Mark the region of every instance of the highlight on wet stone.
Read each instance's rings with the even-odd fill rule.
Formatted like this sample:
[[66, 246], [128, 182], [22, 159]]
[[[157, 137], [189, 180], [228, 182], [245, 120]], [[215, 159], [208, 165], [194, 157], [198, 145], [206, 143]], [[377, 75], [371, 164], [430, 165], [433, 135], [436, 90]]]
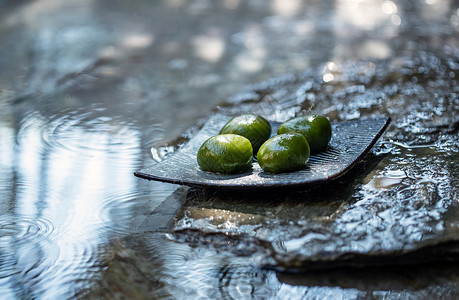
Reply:
[[318, 153], [324, 151], [327, 147], [332, 135], [332, 131], [330, 121], [326, 117], [319, 115], [312, 114], [310, 115], [300, 116], [289, 120], [281, 124], [278, 129], [277, 133], [280, 134], [291, 132], [296, 132], [300, 133], [305, 137], [308, 142], [310, 149], [311, 154]]
[[300, 133], [291, 132], [289, 133], [281, 134], [273, 137], [264, 143], [260, 148], [257, 155], [258, 163], [263, 170], [270, 173], [281, 173], [295, 171], [305, 168], [310, 156], [310, 149], [306, 138]]
[[225, 174], [230, 174], [239, 173], [249, 169], [253, 160], [253, 149], [249, 140], [243, 136], [232, 134], [221, 134], [211, 137], [204, 142], [199, 149], [197, 155], [197, 162], [202, 171], [206, 171]]
[[219, 134], [235, 134], [243, 136], [250, 140], [253, 150], [253, 154], [256, 155], [261, 145], [267, 140], [268, 140], [271, 134], [271, 125], [266, 119], [259, 115], [253, 114], [245, 114], [243, 115], [235, 116], [226, 123], [221, 130]]

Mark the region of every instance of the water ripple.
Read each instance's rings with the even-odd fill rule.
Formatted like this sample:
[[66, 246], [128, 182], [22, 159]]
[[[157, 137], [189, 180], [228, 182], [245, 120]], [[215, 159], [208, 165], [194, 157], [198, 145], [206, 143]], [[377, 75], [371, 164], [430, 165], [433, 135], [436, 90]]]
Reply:
[[43, 280], [51, 267], [55, 264], [59, 257], [60, 251], [53, 240], [57, 240], [61, 232], [51, 221], [45, 218], [31, 218], [24, 215], [19, 219], [9, 215], [0, 216], [0, 279], [5, 282], [4, 289], [14, 293], [25, 293], [24, 298], [33, 298], [37, 296], [35, 287], [41, 285]]
[[104, 268], [104, 263], [101, 259], [101, 249], [99, 244], [107, 241], [101, 238], [96, 244], [91, 235], [84, 237], [73, 234], [68, 229], [62, 230], [55, 226], [49, 219], [43, 218], [16, 217], [9, 215], [0, 217], [0, 278], [3, 290], [17, 295], [24, 292], [24, 298], [46, 298], [50, 299], [71, 298], [77, 289], [85, 288]]
[[0, 241], [8, 239], [15, 239], [16, 242], [25, 243], [32, 239], [43, 238], [52, 240], [58, 238], [62, 232], [59, 228], [55, 227], [51, 220], [41, 217], [16, 216], [10, 215], [2, 215], [0, 218]]
[[49, 148], [65, 149], [74, 153], [79, 153], [84, 152], [90, 154], [94, 154], [98, 152], [133, 154], [138, 154], [138, 150], [140, 142], [140, 133], [135, 127], [132, 122], [127, 122], [119, 117], [110, 117], [104, 116], [100, 110], [95, 110], [87, 111], [83, 109], [73, 111], [63, 111], [49, 117], [46, 117], [37, 112], [32, 113], [26, 116], [21, 122], [18, 137], [20, 144], [26, 144], [30, 143], [37, 149], [43, 151], [49, 151]]

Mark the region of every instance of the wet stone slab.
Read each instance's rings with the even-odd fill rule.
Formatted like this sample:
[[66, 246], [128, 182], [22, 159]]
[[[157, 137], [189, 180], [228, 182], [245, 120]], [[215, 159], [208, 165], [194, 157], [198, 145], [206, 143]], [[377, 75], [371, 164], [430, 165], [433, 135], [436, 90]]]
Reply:
[[424, 263], [440, 260], [457, 260], [459, 252], [458, 167], [459, 158], [457, 77], [458, 65], [457, 55], [438, 57], [431, 53], [420, 52], [414, 57], [405, 57], [378, 63], [341, 65], [335, 70], [334, 82], [325, 83], [311, 72], [300, 76], [289, 76], [262, 83], [232, 99], [233, 104], [221, 109], [226, 113], [256, 112], [280, 121], [310, 111], [325, 115], [334, 120], [346, 120], [387, 114], [394, 120], [380, 141], [357, 167], [337, 181], [323, 186], [300, 189], [243, 192], [193, 189], [189, 191], [174, 226], [174, 239], [197, 247], [203, 246], [226, 250], [242, 256], [249, 256], [256, 265], [284, 271], [305, 271], [313, 269], [358, 266]]

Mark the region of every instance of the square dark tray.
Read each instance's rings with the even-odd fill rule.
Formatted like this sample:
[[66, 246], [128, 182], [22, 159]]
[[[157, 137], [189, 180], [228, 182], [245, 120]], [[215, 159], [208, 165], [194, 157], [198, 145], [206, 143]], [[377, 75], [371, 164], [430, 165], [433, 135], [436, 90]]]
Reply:
[[[333, 180], [343, 175], [359, 162], [368, 152], [385, 130], [390, 122], [390, 117], [366, 119], [332, 123], [332, 137], [327, 150], [319, 154], [311, 156], [306, 168], [296, 172], [276, 174], [265, 173], [255, 160], [252, 165], [252, 170], [244, 173], [233, 175], [227, 175], [217, 174], [201, 171], [196, 160], [196, 155], [199, 148], [206, 139], [217, 134], [224, 125], [231, 117], [220, 114], [211, 117], [202, 128], [186, 145], [166, 159], [151, 166], [134, 173], [134, 175], [145, 179], [184, 185], [219, 188], [246, 189], [255, 189], [271, 187], [282, 187], [318, 184]], [[278, 122], [271, 122], [273, 135], [277, 132]]]

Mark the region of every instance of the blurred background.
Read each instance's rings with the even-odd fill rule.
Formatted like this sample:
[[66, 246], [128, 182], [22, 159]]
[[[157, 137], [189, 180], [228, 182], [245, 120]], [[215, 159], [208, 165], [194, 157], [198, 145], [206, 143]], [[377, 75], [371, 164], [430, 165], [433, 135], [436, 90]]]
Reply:
[[[211, 114], [217, 111], [241, 112], [254, 111], [279, 121], [309, 110], [326, 115], [334, 122], [388, 114], [394, 120], [386, 137], [365, 164], [386, 158], [372, 174], [346, 184], [336, 195], [314, 196], [314, 203], [328, 202], [327, 217], [354, 207], [352, 203], [390, 199], [417, 207], [424, 215], [411, 219], [428, 227], [412, 245], [432, 236], [458, 240], [456, 222], [447, 231], [442, 213], [455, 217], [458, 192], [458, 99], [457, 95], [459, 6], [455, 0], [388, 1], [384, 0], [154, 0], [113, 1], [97, 0], [4, 0], [0, 2], [0, 299], [133, 298], [308, 298], [411, 297], [435, 295], [457, 296], [458, 276], [454, 271], [436, 276], [422, 269], [418, 279], [384, 277], [382, 286], [375, 282], [359, 285], [366, 274], [335, 285], [328, 277], [317, 283], [308, 277], [292, 277], [263, 269], [248, 257], [225, 253], [173, 240], [166, 232], [188, 228], [216, 232], [233, 227], [236, 233], [252, 234], [256, 226], [239, 213], [264, 216], [261, 221], [286, 227], [267, 227], [270, 234], [255, 233], [254, 238], [285, 242], [306, 234], [298, 231], [296, 236], [285, 235], [306, 222], [303, 216], [273, 217], [276, 212], [298, 205], [301, 212], [304, 193], [288, 195], [293, 200], [284, 205], [276, 198], [268, 213], [253, 206], [236, 210], [229, 205], [212, 204], [210, 211], [192, 215], [201, 199], [221, 200], [219, 196], [202, 194], [190, 196], [187, 188], [135, 178], [133, 172], [155, 163], [188, 139]], [[218, 216], [233, 223], [216, 225], [209, 220]], [[184, 200], [198, 199], [176, 215]], [[367, 211], [386, 211], [380, 207], [368, 205]], [[413, 216], [413, 212], [397, 211], [402, 216]], [[343, 279], [345, 273], [334, 272], [333, 276]], [[400, 221], [386, 218], [384, 225]], [[415, 230], [402, 233], [413, 237]]]

